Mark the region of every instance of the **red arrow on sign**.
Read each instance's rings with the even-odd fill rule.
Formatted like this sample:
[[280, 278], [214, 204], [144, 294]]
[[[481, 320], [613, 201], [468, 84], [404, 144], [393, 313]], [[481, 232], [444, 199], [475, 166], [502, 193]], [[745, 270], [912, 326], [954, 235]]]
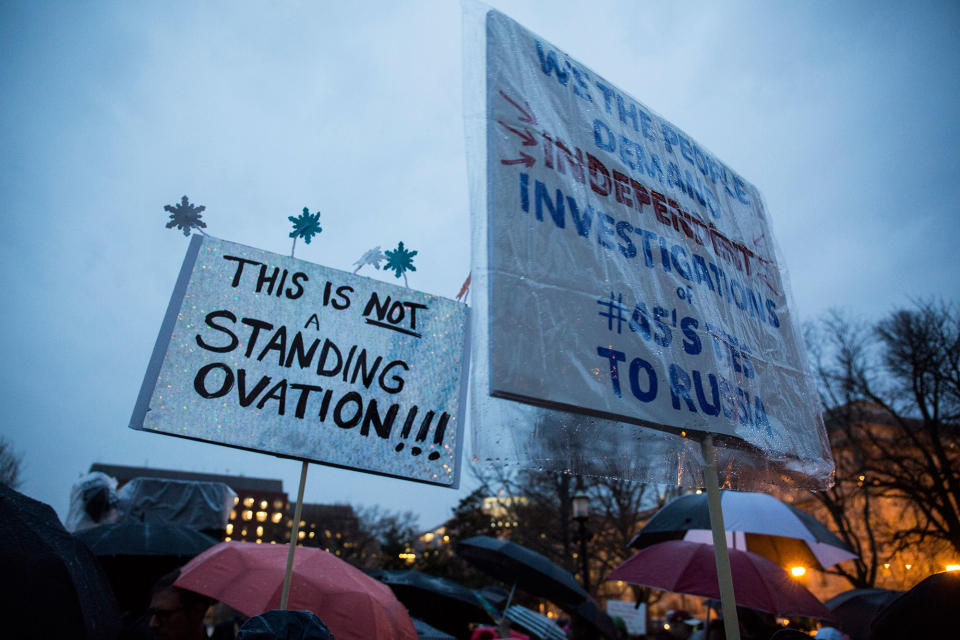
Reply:
[[501, 90], [499, 92], [501, 96], [509, 102], [523, 114], [519, 119], [522, 122], [534, 125], [537, 125], [537, 120], [530, 107], [529, 102], [523, 101], [526, 108], [522, 107]]
[[521, 131], [511, 127], [502, 121], [497, 121], [505, 128], [521, 137], [523, 146], [535, 146], [537, 143], [533, 135], [529, 131], [525, 129]]
[[505, 165], [523, 164], [528, 168], [533, 166], [536, 162], [534, 158], [528, 154], [521, 152], [520, 153], [521, 158], [508, 160], [502, 159], [501, 163]]

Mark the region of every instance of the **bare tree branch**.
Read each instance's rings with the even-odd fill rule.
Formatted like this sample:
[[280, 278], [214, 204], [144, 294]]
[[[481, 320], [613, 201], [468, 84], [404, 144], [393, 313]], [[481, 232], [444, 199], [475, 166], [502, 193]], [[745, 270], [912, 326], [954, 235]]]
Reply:
[[[915, 301], [910, 308], [896, 310], [872, 327], [833, 312], [805, 331], [818, 380], [821, 398], [827, 410], [826, 423], [837, 464], [836, 486], [816, 495], [840, 536], [861, 554], [852, 571], [838, 566], [831, 570], [858, 587], [872, 586], [889, 552], [921, 544], [948, 545], [960, 553], [960, 319], [960, 312], [953, 303]], [[892, 526], [879, 517], [876, 507], [879, 499], [905, 505], [902, 516]]]

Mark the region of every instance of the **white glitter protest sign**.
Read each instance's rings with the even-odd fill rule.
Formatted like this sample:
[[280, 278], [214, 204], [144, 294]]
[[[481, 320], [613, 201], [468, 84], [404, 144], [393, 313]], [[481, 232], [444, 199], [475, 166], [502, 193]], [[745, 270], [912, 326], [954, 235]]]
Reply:
[[462, 441], [466, 306], [454, 301], [226, 241], [195, 235], [191, 242], [131, 420], [130, 427], [335, 466], [450, 487], [458, 486]]

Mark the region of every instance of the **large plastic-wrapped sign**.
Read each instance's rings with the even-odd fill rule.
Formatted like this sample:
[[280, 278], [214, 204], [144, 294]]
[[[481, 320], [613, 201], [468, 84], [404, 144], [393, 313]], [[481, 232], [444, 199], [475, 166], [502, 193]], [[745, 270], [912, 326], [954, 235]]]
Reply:
[[458, 486], [463, 417], [466, 307], [461, 303], [211, 237], [193, 236], [132, 417], [131, 427], [314, 462], [451, 487]]
[[762, 450], [808, 459], [824, 456], [823, 427], [800, 336], [761, 196], [754, 186], [692, 138], [608, 80], [502, 14], [485, 11], [485, 149], [485, 187], [474, 210], [482, 218], [475, 270], [483, 290], [485, 351], [479, 357], [489, 395], [624, 425], [638, 425], [690, 436], [712, 434]]

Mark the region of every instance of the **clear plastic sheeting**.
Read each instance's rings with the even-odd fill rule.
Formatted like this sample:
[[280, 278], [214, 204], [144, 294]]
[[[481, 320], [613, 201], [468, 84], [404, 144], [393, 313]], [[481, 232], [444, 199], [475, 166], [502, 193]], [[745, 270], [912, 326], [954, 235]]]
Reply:
[[90, 472], [74, 484], [71, 490], [70, 504], [65, 527], [69, 532], [78, 532], [99, 525], [117, 522], [123, 515], [119, 508], [119, 498], [116, 490], [117, 486], [117, 479], [101, 472]]
[[472, 216], [472, 367], [470, 409], [475, 459], [495, 464], [702, 487], [701, 438], [713, 436], [722, 483], [727, 487], [757, 489], [786, 482], [815, 489], [828, 486], [834, 469], [815, 387], [790, 299], [787, 276], [758, 190], [689, 136], [585, 65], [498, 12], [476, 3], [464, 2], [465, 113]]
[[134, 478], [124, 485], [118, 493], [121, 507], [126, 518], [149, 522], [166, 522], [201, 530], [221, 530], [226, 527], [236, 494], [229, 486], [220, 482], [186, 481], [151, 478]]

